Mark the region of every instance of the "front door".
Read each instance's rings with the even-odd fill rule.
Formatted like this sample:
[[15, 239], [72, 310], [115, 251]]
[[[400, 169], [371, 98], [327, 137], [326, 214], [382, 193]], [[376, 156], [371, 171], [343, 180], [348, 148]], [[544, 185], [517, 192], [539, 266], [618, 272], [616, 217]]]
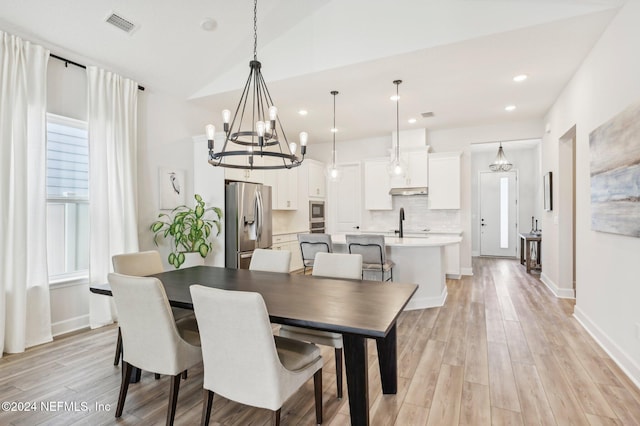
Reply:
[[480, 172], [480, 255], [485, 256], [515, 257], [517, 253], [517, 178], [515, 170], [507, 172]]

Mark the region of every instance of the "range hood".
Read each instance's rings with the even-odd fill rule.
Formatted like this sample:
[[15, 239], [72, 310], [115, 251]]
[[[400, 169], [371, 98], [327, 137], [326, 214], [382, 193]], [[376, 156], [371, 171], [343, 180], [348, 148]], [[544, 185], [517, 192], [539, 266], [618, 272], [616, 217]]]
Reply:
[[389, 189], [389, 194], [393, 196], [394, 195], [401, 195], [405, 196], [418, 195], [428, 195], [428, 189], [425, 185], [424, 187], [398, 187]]

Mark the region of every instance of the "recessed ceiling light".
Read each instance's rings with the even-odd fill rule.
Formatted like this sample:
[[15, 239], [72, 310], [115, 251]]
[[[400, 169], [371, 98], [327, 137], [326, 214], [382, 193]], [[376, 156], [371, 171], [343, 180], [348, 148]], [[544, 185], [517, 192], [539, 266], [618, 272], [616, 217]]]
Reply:
[[509, 105], [505, 107], [505, 111], [511, 112], [512, 111], [516, 109], [516, 106], [514, 105]]
[[217, 23], [214, 19], [210, 18], [205, 18], [201, 23], [200, 25], [202, 30], [207, 31], [214, 31], [217, 27]]
[[298, 114], [302, 116], [306, 116], [308, 113], [308, 111], [304, 109], [300, 109], [298, 112]]
[[393, 101], [397, 101], [401, 98], [399, 97], [400, 96], [394, 95], [390, 97], [390, 100]]
[[415, 118], [411, 118], [407, 120], [409, 121], [408, 122], [411, 124], [416, 123], [417, 120]]
[[513, 81], [518, 82], [522, 82], [524, 81], [529, 77], [525, 74], [520, 74], [522, 75], [518, 75], [513, 78]]

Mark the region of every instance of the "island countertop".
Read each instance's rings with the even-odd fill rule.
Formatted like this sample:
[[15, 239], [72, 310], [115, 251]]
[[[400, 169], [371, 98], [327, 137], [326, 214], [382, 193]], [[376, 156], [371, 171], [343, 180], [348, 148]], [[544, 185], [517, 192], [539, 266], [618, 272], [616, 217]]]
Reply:
[[[385, 245], [392, 247], [430, 247], [443, 246], [460, 243], [463, 237], [458, 236], [432, 235], [434, 236], [422, 237], [404, 237], [404, 238], [385, 236]], [[346, 244], [345, 234], [332, 234], [331, 236], [333, 244]]]

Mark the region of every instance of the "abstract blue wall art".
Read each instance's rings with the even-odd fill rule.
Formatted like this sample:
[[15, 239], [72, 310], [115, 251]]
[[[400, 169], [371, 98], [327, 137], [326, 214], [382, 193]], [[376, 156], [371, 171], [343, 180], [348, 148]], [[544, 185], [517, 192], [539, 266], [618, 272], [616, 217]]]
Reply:
[[590, 156], [591, 193], [591, 230], [640, 237], [640, 102], [628, 107], [623, 111], [591, 132], [589, 136]]

